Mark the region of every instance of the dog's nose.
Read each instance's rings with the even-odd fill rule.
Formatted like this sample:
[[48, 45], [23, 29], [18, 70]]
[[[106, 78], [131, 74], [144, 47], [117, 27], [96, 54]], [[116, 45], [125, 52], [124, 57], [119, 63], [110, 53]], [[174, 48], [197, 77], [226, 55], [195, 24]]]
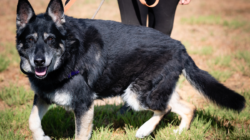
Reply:
[[35, 65], [38, 66], [43, 66], [45, 63], [45, 59], [43, 58], [36, 58], [34, 61]]

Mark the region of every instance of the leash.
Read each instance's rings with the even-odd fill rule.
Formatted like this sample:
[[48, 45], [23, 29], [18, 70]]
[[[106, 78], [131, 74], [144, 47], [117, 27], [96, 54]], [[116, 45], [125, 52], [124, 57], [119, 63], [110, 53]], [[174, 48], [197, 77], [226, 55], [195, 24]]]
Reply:
[[[67, 12], [72, 5], [73, 5], [76, 0], [67, 0], [65, 3], [64, 12]], [[94, 19], [97, 14], [99, 11], [105, 0], [102, 0], [102, 1], [99, 6], [95, 13], [92, 17], [91, 19]]]
[[145, 0], [140, 0], [141, 3], [146, 6], [151, 8], [156, 6], [159, 2], [159, 0], [155, 0], [155, 3], [151, 5], [148, 5]]
[[92, 17], [92, 19], [94, 19], [96, 15], [99, 11], [105, 0], [102, 0], [102, 1], [95, 13]]

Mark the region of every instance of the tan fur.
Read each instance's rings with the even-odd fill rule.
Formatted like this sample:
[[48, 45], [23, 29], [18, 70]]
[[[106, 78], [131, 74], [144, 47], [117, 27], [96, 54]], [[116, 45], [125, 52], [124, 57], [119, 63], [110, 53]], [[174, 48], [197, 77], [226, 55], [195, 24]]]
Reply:
[[185, 114], [187, 119], [186, 120], [186, 124], [188, 125], [187, 128], [188, 130], [190, 127], [191, 123], [194, 116], [195, 110], [196, 112], [196, 107], [192, 104], [181, 99], [180, 102], [182, 104], [186, 106], [187, 108], [188, 106], [190, 110], [191, 111]]
[[51, 139], [47, 136], [44, 136], [44, 131], [42, 130], [41, 121], [43, 117], [47, 111], [47, 110], [49, 106], [49, 105], [45, 103], [45, 102], [38, 98], [36, 102], [36, 104], [34, 104], [29, 118], [29, 127], [32, 132], [33, 138], [34, 140], [41, 139], [48, 140]]
[[139, 128], [136, 134], [136, 137], [140, 138], [144, 138], [144, 137], [149, 135], [149, 134], [153, 132], [156, 127], [165, 114], [170, 112], [171, 108], [169, 105], [168, 108], [164, 111], [163, 112], [159, 111], [153, 111], [154, 113], [154, 115], [146, 122]]
[[92, 127], [94, 125], [92, 125], [94, 114], [94, 103], [93, 103], [88, 111], [82, 116], [81, 121], [81, 128], [79, 133], [77, 130], [77, 123], [76, 126], [76, 131], [75, 129], [76, 133], [74, 134], [76, 134], [76, 138], [74, 139], [79, 140], [87, 140], [91, 137]]
[[181, 99], [181, 98], [176, 91], [175, 91], [172, 96], [170, 100], [169, 104], [172, 108], [172, 112], [174, 112], [181, 116], [182, 120], [181, 119], [181, 123], [178, 130], [175, 132], [179, 131], [180, 134], [184, 129], [189, 129], [190, 127], [191, 122], [193, 118], [195, 110], [196, 110], [195, 106]]

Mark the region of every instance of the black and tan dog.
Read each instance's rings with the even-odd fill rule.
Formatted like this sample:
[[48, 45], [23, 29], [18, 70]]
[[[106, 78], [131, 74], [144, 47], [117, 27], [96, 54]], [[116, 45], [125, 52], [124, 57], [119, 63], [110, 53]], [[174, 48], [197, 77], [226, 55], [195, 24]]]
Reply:
[[115, 96], [122, 96], [125, 102], [135, 110], [149, 110], [154, 112], [153, 117], [140, 127], [135, 136], [141, 138], [149, 135], [154, 129], [164, 115], [170, 110], [180, 115], [182, 119], [178, 132], [189, 127], [194, 114], [195, 108], [192, 104], [183, 101], [175, 91], [176, 83], [182, 73], [192, 85], [203, 95], [217, 104], [221, 106], [240, 111], [245, 107], [245, 100], [242, 96], [227, 88], [218, 82], [206, 72], [198, 68], [190, 57], [181, 43], [156, 30], [144, 27], [126, 25], [112, 21], [108, 21], [84, 19], [77, 19], [70, 17], [64, 15], [63, 5], [61, 0], [51, 0], [45, 13], [36, 15], [30, 4], [27, 0], [19, 0], [17, 8], [17, 22], [16, 47], [21, 58], [20, 68], [27, 76], [35, 93], [34, 103], [29, 120], [29, 125], [34, 139], [38, 140], [51, 139], [45, 135], [41, 125], [41, 119], [45, 114], [50, 104], [56, 104], [73, 111], [75, 115], [76, 130], [75, 135], [76, 139], [89, 139], [91, 135], [93, 115], [93, 101], [96, 99]]

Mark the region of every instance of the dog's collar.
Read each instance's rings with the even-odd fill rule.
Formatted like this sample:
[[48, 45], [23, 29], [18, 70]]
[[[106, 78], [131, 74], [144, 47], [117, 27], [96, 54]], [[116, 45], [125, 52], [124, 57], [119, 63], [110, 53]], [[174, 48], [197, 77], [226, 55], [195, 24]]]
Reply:
[[80, 71], [73, 71], [69, 74], [68, 78], [70, 78], [80, 73], [78, 72]]

